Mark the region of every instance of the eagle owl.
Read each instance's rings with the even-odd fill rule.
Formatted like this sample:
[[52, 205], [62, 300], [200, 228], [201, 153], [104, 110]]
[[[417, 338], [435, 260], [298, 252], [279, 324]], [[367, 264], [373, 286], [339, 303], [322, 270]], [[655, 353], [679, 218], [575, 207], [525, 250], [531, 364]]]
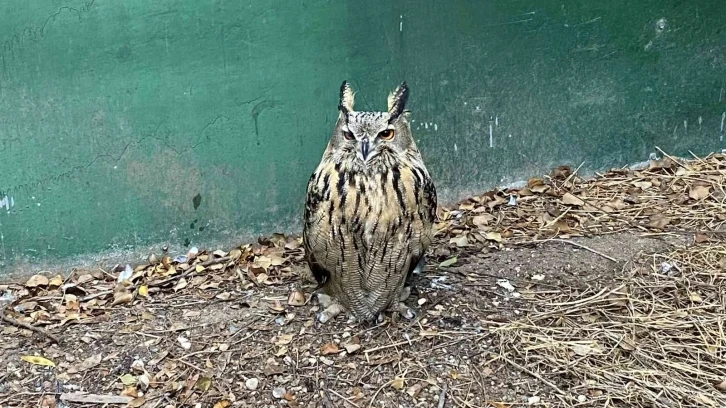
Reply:
[[382, 112], [354, 111], [354, 92], [345, 80], [340, 89], [339, 114], [330, 139], [317, 168], [308, 181], [304, 217], [303, 240], [308, 265], [320, 287], [316, 292], [323, 308], [317, 319], [324, 323], [345, 310], [359, 320], [368, 321], [381, 317], [385, 310], [401, 312], [405, 318], [413, 318], [413, 312], [402, 303], [411, 291], [408, 282], [413, 272], [422, 268], [425, 261], [424, 255], [432, 240], [437, 201], [435, 188], [413, 138], [405, 109], [409, 91], [405, 81], [388, 96], [388, 110]]

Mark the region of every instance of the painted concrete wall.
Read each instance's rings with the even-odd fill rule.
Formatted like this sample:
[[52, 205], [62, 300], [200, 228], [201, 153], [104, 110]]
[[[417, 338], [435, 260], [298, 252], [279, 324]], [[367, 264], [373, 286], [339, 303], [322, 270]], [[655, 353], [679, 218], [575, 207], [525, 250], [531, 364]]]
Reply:
[[365, 2], [314, 0], [288, 2], [213, 0], [198, 1], [4, 0], [0, 8], [0, 272], [91, 253], [109, 253], [164, 245], [183, 246], [235, 241], [263, 232], [298, 230], [305, 183], [320, 157], [336, 114], [338, 85], [348, 78], [358, 92], [357, 107], [383, 109], [387, 92], [404, 79], [410, 83], [415, 135], [444, 200], [527, 178], [565, 162], [590, 171], [646, 160], [656, 145], [676, 154], [703, 153], [724, 148], [724, 113], [726, 109], [726, 8], [721, 0], [560, 1], [548, 0], [377, 0]]

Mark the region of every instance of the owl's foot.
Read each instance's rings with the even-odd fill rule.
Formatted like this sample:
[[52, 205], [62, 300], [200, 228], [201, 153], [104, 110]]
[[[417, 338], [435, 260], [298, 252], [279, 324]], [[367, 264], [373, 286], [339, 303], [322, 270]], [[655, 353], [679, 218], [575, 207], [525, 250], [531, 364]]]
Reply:
[[399, 302], [392, 305], [388, 310], [389, 312], [396, 313], [400, 314], [403, 318], [407, 320], [411, 320], [415, 318], [416, 314], [413, 309], [407, 306], [403, 302]]
[[323, 309], [318, 315], [318, 319], [321, 323], [325, 323], [332, 320], [340, 314], [345, 311], [345, 308], [336, 301], [333, 298], [326, 294], [318, 292], [317, 295], [318, 301]]
[[399, 296], [399, 300], [400, 302], [404, 302], [410, 297], [412, 288], [410, 287], [412, 286], [405, 286], [402, 290]]

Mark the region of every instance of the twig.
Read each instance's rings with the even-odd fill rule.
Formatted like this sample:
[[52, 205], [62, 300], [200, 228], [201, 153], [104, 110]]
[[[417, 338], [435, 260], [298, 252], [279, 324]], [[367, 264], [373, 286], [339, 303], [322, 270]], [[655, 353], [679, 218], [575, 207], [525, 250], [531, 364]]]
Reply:
[[373, 405], [378, 394], [382, 391], [384, 387], [389, 386], [392, 384], [392, 381], [388, 381], [379, 387], [379, 388], [374, 394], [371, 399], [370, 403], [368, 405], [369, 408]]
[[322, 395], [323, 400], [323, 404], [324, 404], [326, 408], [335, 408], [335, 406], [332, 402], [329, 396], [329, 393], [327, 388], [324, 388], [323, 391], [323, 397]]
[[56, 336], [38, 327], [32, 326], [21, 322], [6, 316], [2, 316], [2, 320], [8, 324], [12, 325], [32, 331], [46, 337], [56, 343], [60, 345], [60, 339]]
[[439, 396], [438, 404], [438, 408], [443, 408], [445, 404], [446, 399], [446, 395], [448, 387], [448, 384], [446, 383], [445, 382], [441, 392]]
[[328, 391], [333, 394], [337, 396], [343, 400], [347, 403], [357, 408], [359, 408], [359, 406], [353, 402], [348, 398], [345, 397], [334, 390], [332, 389], [326, 389], [326, 391]]
[[419, 338], [421, 337], [411, 340], [400, 341], [398, 342], [365, 350], [364, 351], [365, 354], [371, 353], [375, 351], [379, 351], [385, 349], [416, 342], [421, 340], [422, 338]]
[[528, 369], [509, 359], [503, 355], [498, 356], [506, 362], [512, 366], [520, 370], [521, 371], [533, 376], [552, 388], [558, 393], [562, 395], [566, 395], [567, 394], [551, 382], [545, 379], [540, 375]]
[[64, 401], [82, 403], [111, 404], [127, 404], [134, 399], [126, 396], [104, 395], [79, 393], [78, 393], [65, 393], [60, 395], [60, 400]]
[[583, 245], [570, 240], [561, 239], [557, 238], [548, 238], [550, 239], [533, 240], [517, 243], [515, 244], [523, 245], [537, 243], [556, 242], [565, 243], [588, 251], [601, 256], [613, 262], [617, 263], [620, 262], [616, 259], [603, 253]]

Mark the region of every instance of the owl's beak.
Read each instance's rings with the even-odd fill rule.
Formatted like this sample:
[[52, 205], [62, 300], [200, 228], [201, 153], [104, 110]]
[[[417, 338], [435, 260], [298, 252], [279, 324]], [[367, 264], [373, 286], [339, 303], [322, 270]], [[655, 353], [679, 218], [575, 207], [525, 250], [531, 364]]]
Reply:
[[368, 138], [366, 137], [365, 137], [361, 140], [360, 145], [360, 152], [361, 156], [364, 161], [367, 159], [369, 152], [369, 147], [370, 147]]

